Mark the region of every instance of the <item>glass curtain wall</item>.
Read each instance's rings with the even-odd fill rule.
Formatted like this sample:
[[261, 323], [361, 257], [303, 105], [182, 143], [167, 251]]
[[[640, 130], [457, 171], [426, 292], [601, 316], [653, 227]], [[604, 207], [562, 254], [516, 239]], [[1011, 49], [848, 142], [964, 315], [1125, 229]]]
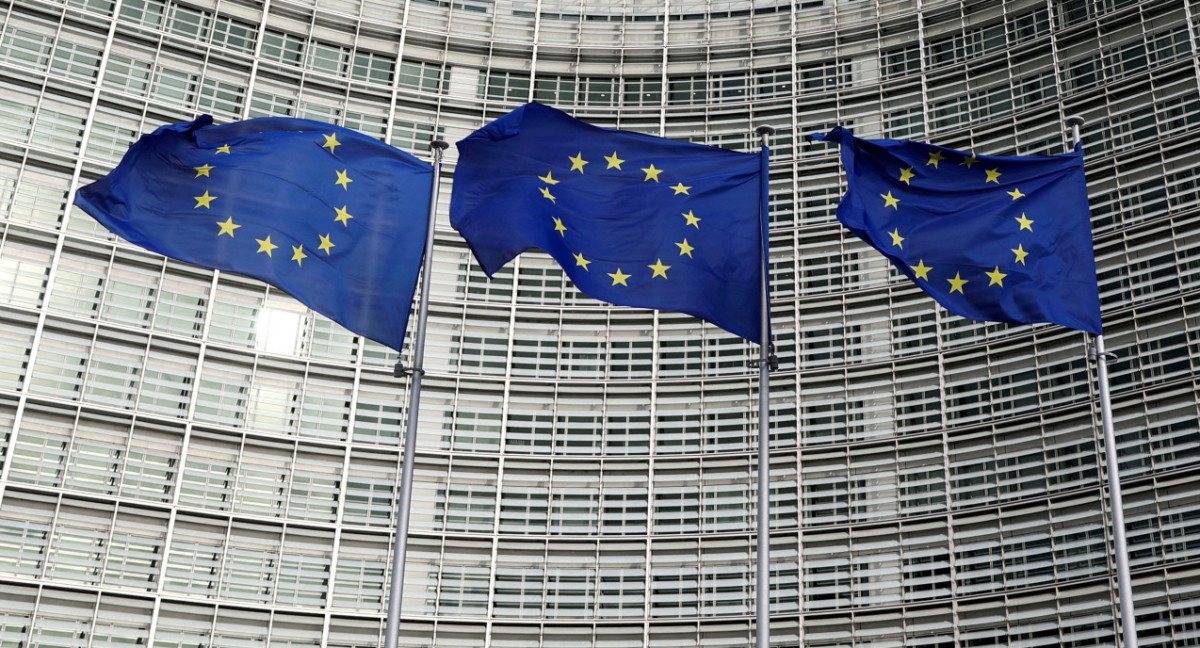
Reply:
[[[1197, 373], [1200, 354], [1200, 0], [537, 0], [0, 0], [0, 584], [0, 647], [374, 647], [382, 636], [408, 385], [390, 369], [409, 356], [361, 339], [261, 283], [164, 259], [116, 239], [70, 203], [76, 189], [109, 171], [141, 133], [205, 113], [222, 122], [261, 116], [295, 116], [345, 125], [429, 160], [431, 140], [455, 141], [528, 100], [547, 103], [596, 124], [746, 151], [758, 149], [754, 127], [770, 124], [770, 265], [773, 332], [781, 365], [769, 384], [772, 644], [778, 646], [1113, 646], [1117, 640], [1117, 601], [1096, 389], [1084, 334], [1057, 327], [977, 323], [949, 315], [838, 224], [833, 213], [846, 184], [835, 148], [804, 137], [843, 124], [862, 137], [912, 138], [986, 154], [1056, 154], [1071, 145], [1064, 117], [1083, 115], [1086, 160], [1118, 438], [1141, 645], [1200, 646], [1200, 446]], [[580, 295], [547, 255], [526, 253], [489, 281], [446, 220], [456, 154], [449, 148], [438, 212], [401, 642], [402, 647], [746, 647], [754, 637], [758, 347], [687, 316], [610, 306]]]

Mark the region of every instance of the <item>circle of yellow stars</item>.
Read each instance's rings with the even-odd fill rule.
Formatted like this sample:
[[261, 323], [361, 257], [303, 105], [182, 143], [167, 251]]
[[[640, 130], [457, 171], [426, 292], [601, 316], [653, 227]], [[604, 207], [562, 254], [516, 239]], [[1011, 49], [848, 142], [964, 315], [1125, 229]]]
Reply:
[[[223, 221], [215, 221], [218, 228], [217, 237], [226, 236], [235, 238], [235, 231], [243, 226], [236, 223], [233, 216], [229, 216]], [[274, 251], [280, 248], [269, 233], [265, 238], [255, 240], [258, 245], [255, 254], [265, 254], [272, 259]], [[318, 234], [317, 251], [329, 256], [336, 245], [332, 240], [333, 230], [326, 234]], [[206, 188], [202, 195], [192, 197], [196, 202], [193, 209], [211, 209], [214, 202], [220, 198], [211, 194]], [[341, 224], [345, 229], [353, 217], [347, 203], [342, 206], [334, 209], [333, 221]], [[305, 250], [304, 243], [297, 245], [289, 245], [292, 251], [289, 261], [294, 261], [298, 267], [303, 267], [303, 261], [310, 256]], [[205, 178], [212, 178], [213, 171], [219, 171], [220, 166], [207, 163], [192, 168], [195, 172], [194, 179]], [[341, 187], [345, 191], [349, 191], [349, 185], [353, 182], [348, 168], [339, 171], [335, 170], [336, 177], [332, 183]], [[330, 154], [335, 154], [337, 147], [343, 144], [337, 140], [336, 133], [322, 134], [324, 141], [321, 147], [329, 150]], [[233, 145], [227, 144], [214, 148], [214, 158], [222, 154], [233, 155]]]
[[[913, 166], [897, 167], [896, 181], [910, 188], [914, 179], [920, 184], [920, 175]], [[961, 272], [957, 271], [954, 277], [945, 279], [949, 286], [949, 294], [957, 293], [965, 295], [964, 288], [971, 281], [962, 277]], [[909, 266], [915, 278], [928, 282], [934, 267], [926, 265], [924, 259], [919, 259], [917, 264]], [[992, 270], [983, 273], [989, 280], [987, 286], [1004, 287], [1003, 280], [1010, 275], [1002, 271], [998, 263]], [[888, 208], [900, 212], [901, 198], [896, 196], [890, 191], [879, 195], [884, 211]], [[940, 169], [940, 164], [947, 162], [946, 153], [940, 150], [934, 150], [929, 152], [925, 167], [932, 167], [935, 171]], [[1003, 174], [999, 167], [984, 170], [982, 180], [984, 185], [991, 183], [1000, 185], [1000, 178]], [[1034, 232], [1033, 226], [1035, 221], [1022, 212], [1020, 216], [1014, 218], [1019, 233], [1023, 231]], [[1019, 264], [1024, 267], [1029, 252], [1024, 249], [1023, 243], [1019, 243], [1017, 247], [1010, 250], [1014, 255], [1011, 265]], [[900, 231], [900, 226], [887, 233], [891, 240], [891, 245], [903, 251], [905, 238]], [[981, 162], [975, 154], [961, 155], [958, 165], [970, 169]], [[1014, 202], [1027, 196], [1017, 186], [1006, 192]], [[934, 173], [928, 170], [921, 173]]]
[[[557, 198], [554, 194], [554, 186], [562, 182], [562, 178], [554, 178], [552, 168], [543, 176], [536, 177], [546, 185], [538, 188], [542, 197], [557, 206]], [[584, 152], [580, 151], [567, 157], [570, 167], [566, 170], [567, 175], [577, 172], [582, 175], [586, 173], [585, 167], [593, 162], [584, 158]], [[650, 279], [660, 278], [669, 280], [668, 272], [674, 266], [665, 264], [660, 256], [654, 263], [646, 266], [650, 272]], [[645, 167], [639, 167], [644, 176], [642, 182], [652, 182], [662, 184], [661, 174], [665, 171], [651, 163]], [[619, 157], [619, 151], [614, 150], [610, 155], [604, 155], [605, 170], [626, 171], [622, 166], [628, 161]], [[617, 267], [615, 272], [605, 273], [612, 281], [611, 286], [628, 286], [627, 281], [635, 275], [628, 273]], [[693, 209], [679, 214], [684, 219], [683, 227], [692, 227], [699, 230], [702, 218], [695, 215]], [[696, 249], [684, 235], [683, 240], [674, 243], [679, 249], [679, 256], [694, 258], [693, 253]], [[582, 252], [572, 252], [576, 267], [588, 272], [592, 271], [589, 267], [594, 261], [587, 259]], [[673, 196], [690, 196], [689, 191], [694, 187], [678, 182], [665, 188], [671, 190]], [[565, 238], [569, 228], [560, 217], [551, 216], [552, 228]]]

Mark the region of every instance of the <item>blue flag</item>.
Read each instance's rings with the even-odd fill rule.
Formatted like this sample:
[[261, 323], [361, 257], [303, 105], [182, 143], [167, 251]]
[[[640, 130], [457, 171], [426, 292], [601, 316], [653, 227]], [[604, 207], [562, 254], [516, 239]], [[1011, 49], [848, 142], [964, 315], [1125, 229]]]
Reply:
[[401, 349], [426, 237], [432, 166], [384, 143], [351, 130], [319, 122], [287, 118], [262, 118], [215, 126], [207, 114], [191, 122], [163, 126], [135, 142], [114, 171], [78, 191], [74, 203], [114, 233], [142, 247], [185, 262], [253, 277], [282, 289], [313, 309], [352, 331], [397, 350]]
[[682, 312], [694, 315], [751, 341], [760, 341], [763, 247], [760, 208], [764, 195], [761, 156], [590, 125], [549, 107], [533, 103], [521, 107], [459, 141], [450, 212], [451, 223], [466, 240], [489, 277], [522, 251], [537, 247], [555, 258], [579, 290], [591, 297], [616, 304]]
[[1050, 322], [1096, 334], [1102, 333], [1096, 271], [1082, 153], [1078, 147], [1075, 153], [1051, 156], [982, 156], [911, 141], [858, 139], [841, 126], [826, 135], [813, 134], [811, 138], [839, 143], [849, 187], [837, 210], [837, 218], [855, 234], [888, 257], [895, 266], [951, 312], [972, 320], [1023, 323]]

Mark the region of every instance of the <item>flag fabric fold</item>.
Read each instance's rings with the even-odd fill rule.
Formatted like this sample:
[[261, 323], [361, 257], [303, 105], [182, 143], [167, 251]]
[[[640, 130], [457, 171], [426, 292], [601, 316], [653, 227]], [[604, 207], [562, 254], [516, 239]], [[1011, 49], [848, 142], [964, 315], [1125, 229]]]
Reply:
[[452, 225], [465, 238], [484, 271], [490, 276], [523, 251], [536, 247], [553, 256], [581, 292], [609, 303], [689, 313], [749, 340], [760, 342], [762, 257], [760, 155], [594, 126], [547, 106], [531, 102], [492, 122], [457, 143], [459, 156], [454, 176], [450, 215]]
[[889, 259], [901, 271], [950, 312], [974, 320], [1032, 324], [1050, 322], [1096, 334], [1102, 333], [1097, 280], [1082, 152], [1048, 156], [983, 156], [907, 140], [867, 140], [854, 137], [849, 130], [839, 127], [824, 135], [812, 134], [813, 139], [839, 143], [849, 186], [836, 211], [842, 224]]
[[254, 277], [279, 288], [355, 333], [401, 350], [426, 236], [433, 166], [384, 143], [349, 129], [313, 121], [288, 118], [259, 118], [216, 126], [206, 114], [193, 121], [163, 126], [139, 139], [110, 174], [76, 192], [75, 203], [115, 234], [144, 248], [192, 264]]

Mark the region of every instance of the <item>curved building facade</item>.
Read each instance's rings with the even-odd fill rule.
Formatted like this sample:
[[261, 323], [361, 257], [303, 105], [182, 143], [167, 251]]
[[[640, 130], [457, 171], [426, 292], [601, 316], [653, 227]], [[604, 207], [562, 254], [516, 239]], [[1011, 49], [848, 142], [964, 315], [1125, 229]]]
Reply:
[[[530, 99], [556, 106], [595, 124], [756, 151], [755, 126], [773, 125], [770, 189], [772, 315], [781, 368], [769, 380], [773, 646], [1113, 646], [1120, 640], [1098, 394], [1084, 334], [1058, 327], [974, 323], [946, 313], [834, 220], [844, 181], [835, 148], [803, 137], [842, 124], [864, 137], [911, 138], [987, 154], [1048, 154], [1068, 148], [1064, 117], [1081, 114], [1110, 367], [1141, 646], [1200, 646], [1200, 445], [1196, 372], [1200, 354], [1200, 0], [826, 0], [802, 1], [636, 0], [6, 0], [0, 7], [0, 647], [377, 646], [383, 632], [407, 390], [391, 366], [408, 356], [362, 340], [264, 284], [167, 260], [121, 242], [69, 203], [75, 189], [109, 171], [141, 133], [206, 112], [220, 122], [274, 114], [343, 124], [428, 159], [432, 139], [454, 141]], [[400, 645], [405, 647], [733, 647], [754, 640], [757, 347], [687, 316], [611, 306], [581, 296], [547, 256], [529, 252], [488, 281], [446, 220], [455, 156], [450, 148], [441, 189]]]

